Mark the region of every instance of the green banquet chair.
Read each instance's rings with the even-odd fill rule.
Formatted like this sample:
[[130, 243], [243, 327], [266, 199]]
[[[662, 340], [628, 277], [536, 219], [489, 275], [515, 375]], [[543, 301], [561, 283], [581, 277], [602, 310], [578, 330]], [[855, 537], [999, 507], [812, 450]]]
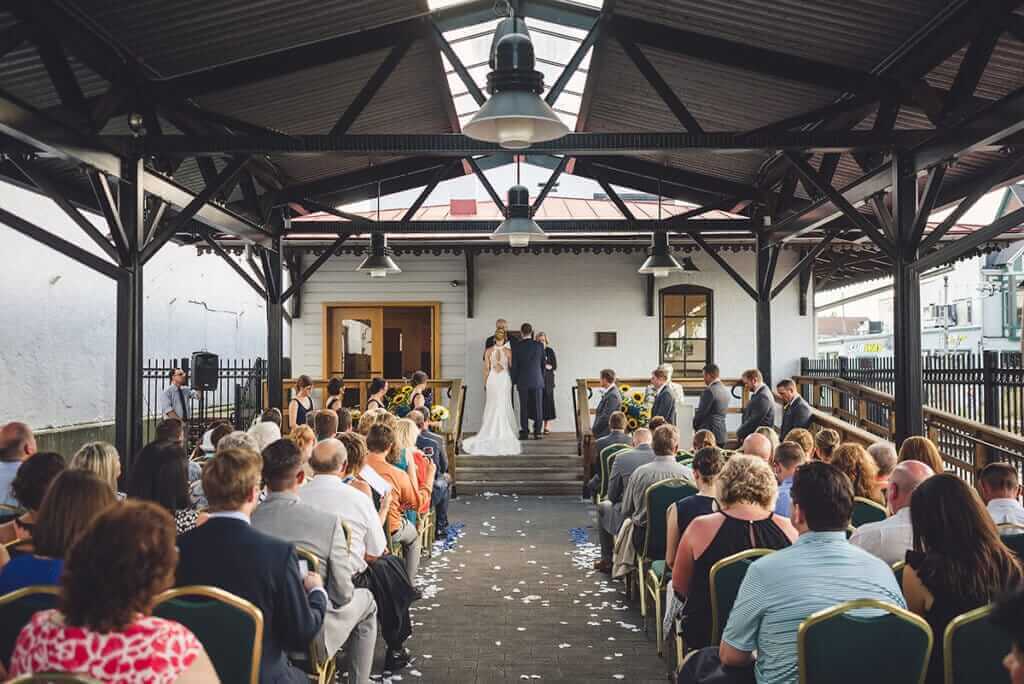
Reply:
[[755, 548], [742, 551], [722, 559], [713, 564], [709, 572], [710, 601], [712, 614], [712, 645], [718, 645], [726, 623], [747, 570], [753, 562], [764, 556], [774, 552], [774, 549]]
[[1010, 679], [1002, 664], [1003, 657], [1010, 651], [1011, 643], [1009, 636], [992, 624], [990, 620], [993, 605], [987, 605], [959, 615], [947, 625], [943, 638], [944, 684], [973, 684], [983, 682], [987, 684], [1009, 684]]
[[34, 613], [56, 607], [59, 587], [50, 585], [33, 585], [16, 590], [0, 597], [0, 661], [5, 667], [9, 666], [15, 643], [21, 630], [29, 621]]
[[867, 523], [883, 521], [888, 517], [888, 511], [884, 506], [864, 497], [854, 497], [854, 505], [851, 520], [851, 526], [855, 528]]

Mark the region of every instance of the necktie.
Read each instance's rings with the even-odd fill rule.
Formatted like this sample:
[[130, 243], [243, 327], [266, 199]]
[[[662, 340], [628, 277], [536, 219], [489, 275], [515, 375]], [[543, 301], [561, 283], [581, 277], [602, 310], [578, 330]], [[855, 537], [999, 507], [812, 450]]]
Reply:
[[185, 394], [184, 394], [183, 390], [179, 385], [178, 392], [182, 408], [181, 420], [188, 420], [188, 411]]

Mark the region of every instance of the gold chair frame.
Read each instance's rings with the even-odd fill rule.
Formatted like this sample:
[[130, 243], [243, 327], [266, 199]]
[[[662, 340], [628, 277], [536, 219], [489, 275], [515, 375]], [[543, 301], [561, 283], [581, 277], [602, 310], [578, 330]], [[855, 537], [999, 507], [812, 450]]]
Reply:
[[6, 594], [0, 595], [0, 606], [10, 603], [31, 594], [50, 594], [58, 597], [60, 591], [60, 587], [53, 585], [30, 585], [13, 591]]
[[950, 621], [943, 633], [943, 658], [944, 684], [954, 684], [952, 646], [956, 630], [966, 625], [989, 616], [994, 608], [993, 604], [989, 604], [959, 615]]
[[1012, 522], [1006, 522], [1002, 523], [997, 523], [997, 530], [1015, 530], [1019, 533], [1024, 533], [1024, 525]]
[[154, 602], [154, 608], [162, 603], [179, 598], [196, 597], [210, 598], [229, 605], [245, 613], [253, 620], [255, 627], [251, 669], [250, 684], [259, 684], [260, 666], [262, 654], [262, 642], [264, 627], [264, 620], [262, 612], [256, 605], [241, 597], [214, 586], [204, 585], [191, 585], [169, 589], [163, 592], [157, 596]]
[[717, 590], [715, 582], [716, 576], [722, 569], [732, 564], [751, 558], [758, 558], [774, 553], [775, 549], [759, 548], [751, 548], [721, 559], [712, 565], [709, 572], [709, 588], [712, 618], [711, 635], [711, 645], [715, 646], [719, 645], [724, 625], [720, 624], [721, 618], [718, 612]]
[[[334, 681], [337, 667], [334, 654], [327, 654], [325, 662], [320, 662], [317, 656], [316, 642], [316, 637], [314, 637], [314, 642], [310, 644], [308, 655], [310, 661], [313, 665], [318, 684], [326, 684]], [[295, 549], [298, 556], [302, 559], [307, 561], [310, 571], [319, 574], [319, 560], [311, 550], [296, 546]], [[345, 538], [349, 539], [347, 533]]]
[[924, 684], [927, 674], [930, 657], [934, 644], [934, 636], [930, 627], [924, 619], [917, 615], [894, 604], [875, 599], [857, 599], [841, 603], [835, 606], [814, 613], [799, 624], [797, 636], [798, 648], [799, 684], [814, 684], [808, 680], [805, 655], [807, 633], [813, 626], [837, 616], [853, 610], [866, 609], [875, 609], [883, 611], [923, 629], [927, 637], [927, 645], [920, 668], [921, 674], [916, 684]]

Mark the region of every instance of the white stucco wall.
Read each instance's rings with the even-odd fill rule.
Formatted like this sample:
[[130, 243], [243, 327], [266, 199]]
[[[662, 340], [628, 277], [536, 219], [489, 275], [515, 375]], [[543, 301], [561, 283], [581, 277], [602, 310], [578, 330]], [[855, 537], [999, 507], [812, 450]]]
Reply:
[[[322, 363], [322, 303], [328, 301], [441, 301], [442, 375], [465, 378], [469, 388], [465, 428], [471, 432], [479, 426], [483, 400], [480, 366], [484, 339], [493, 332], [494, 319], [504, 316], [514, 327], [527, 320], [537, 329], [547, 332], [559, 357], [556, 396], [558, 418], [554, 430], [573, 431], [571, 389], [577, 377], [595, 377], [601, 368], [612, 367], [622, 376], [645, 377], [658, 362], [659, 318], [644, 316], [644, 283], [635, 272], [641, 261], [639, 255], [482, 255], [477, 257], [475, 317], [467, 320], [465, 306], [465, 268], [462, 256], [427, 256], [398, 258], [404, 273], [374, 281], [355, 271], [358, 257], [334, 257], [306, 285], [303, 292], [303, 316], [295, 322], [293, 334], [293, 369], [319, 376]], [[691, 254], [700, 271], [684, 281], [681, 276], [657, 281], [658, 288], [685, 282], [712, 288], [714, 295], [714, 354], [725, 375], [734, 377], [756, 363], [754, 303], [706, 254]], [[795, 280], [773, 303], [773, 362], [776, 379], [798, 371], [800, 357], [813, 355], [813, 316], [798, 317], [798, 292]], [[752, 283], [755, 265], [752, 252], [728, 253], [729, 262]], [[598, 331], [618, 332], [618, 348], [596, 349], [593, 334]], [[783, 252], [778, 268], [779, 278], [796, 262], [795, 253]]]
[[[113, 417], [115, 324], [115, 286], [113, 281], [0, 224], [0, 245], [4, 264], [0, 271], [0, 291], [3, 295], [3, 324], [0, 331], [0, 421], [23, 420], [38, 428], [107, 420]], [[181, 357], [203, 348], [227, 358], [265, 357], [266, 337], [265, 309], [261, 300], [216, 256], [197, 257], [195, 249], [168, 244], [145, 266], [144, 350], [147, 358]], [[53, 202], [35, 193], [13, 185], [0, 183], [0, 206], [96, 254], [103, 254]], [[100, 217], [90, 216], [96, 225], [105, 230]]]

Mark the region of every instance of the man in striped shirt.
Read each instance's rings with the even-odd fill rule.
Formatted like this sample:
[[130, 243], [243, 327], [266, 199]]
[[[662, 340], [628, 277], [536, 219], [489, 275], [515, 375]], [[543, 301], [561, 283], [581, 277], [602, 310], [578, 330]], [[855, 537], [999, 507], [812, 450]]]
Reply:
[[845, 536], [853, 506], [853, 488], [847, 476], [830, 464], [815, 461], [802, 466], [796, 471], [791, 491], [792, 521], [801, 535], [792, 546], [759, 559], [748, 569], [725, 627], [720, 647], [702, 650], [687, 662], [678, 681], [682, 683], [694, 682], [788, 684], [798, 681], [797, 633], [800, 623], [814, 613], [849, 600], [871, 598], [906, 607], [901, 591], [889, 566], [873, 555], [849, 543]]

